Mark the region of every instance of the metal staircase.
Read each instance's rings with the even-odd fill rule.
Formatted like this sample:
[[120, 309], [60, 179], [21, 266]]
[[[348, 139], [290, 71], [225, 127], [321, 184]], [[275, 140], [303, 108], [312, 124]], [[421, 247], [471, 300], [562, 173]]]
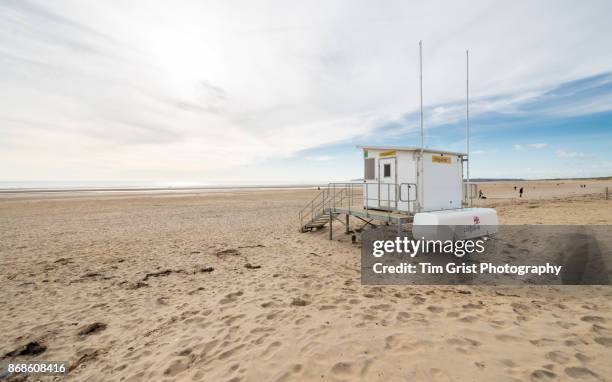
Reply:
[[332, 212], [334, 208], [349, 204], [352, 193], [348, 187], [338, 187], [332, 184], [323, 190], [299, 212], [300, 232], [306, 232], [322, 228], [333, 219], [337, 217], [340, 213]]
[[[309, 221], [305, 224], [304, 224], [302, 228], [302, 232], [306, 232], [311, 231], [314, 229], [318, 229], [323, 227], [329, 222], [330, 218], [330, 213], [328, 212], [323, 212], [314, 219]], [[339, 215], [338, 213], [332, 213], [332, 219]]]

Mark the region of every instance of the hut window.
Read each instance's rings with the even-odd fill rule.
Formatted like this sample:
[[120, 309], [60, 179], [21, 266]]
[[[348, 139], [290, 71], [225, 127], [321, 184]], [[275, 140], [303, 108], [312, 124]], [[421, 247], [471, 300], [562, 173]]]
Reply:
[[391, 177], [391, 164], [384, 164], [384, 177]]
[[375, 178], [375, 158], [365, 158], [364, 161], [364, 179], [367, 180], [374, 180]]

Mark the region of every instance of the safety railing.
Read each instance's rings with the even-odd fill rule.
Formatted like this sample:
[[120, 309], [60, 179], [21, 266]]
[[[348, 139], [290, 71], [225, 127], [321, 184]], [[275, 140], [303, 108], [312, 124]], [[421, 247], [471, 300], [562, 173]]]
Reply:
[[418, 189], [416, 183], [362, 183], [363, 194], [362, 198], [363, 206], [367, 209], [385, 210], [402, 212], [412, 214], [418, 212]]
[[322, 206], [325, 202], [329, 194], [329, 189], [323, 189], [320, 193], [303, 208], [299, 213], [300, 226], [303, 227], [306, 220], [307, 219], [311, 221], [315, 219], [315, 216], [320, 215], [323, 209]]
[[[415, 183], [379, 183], [349, 182], [347, 183], [331, 183], [323, 190], [299, 212], [300, 227], [315, 220], [325, 213], [340, 208], [350, 211], [355, 208], [363, 211], [371, 209], [379, 210], [398, 211], [409, 213], [418, 213], [418, 202], [417, 187]], [[400, 203], [405, 204], [400, 207]]]
[[[304, 227], [306, 223], [314, 221], [326, 213], [331, 212], [338, 208], [346, 210], [350, 213], [351, 209], [368, 210], [385, 210], [413, 214], [419, 212], [418, 189], [416, 183], [386, 183], [348, 182], [346, 183], [331, 183], [325, 188], [299, 212], [300, 227]], [[478, 185], [474, 183], [463, 182], [463, 206], [472, 206], [472, 201], [478, 197]]]

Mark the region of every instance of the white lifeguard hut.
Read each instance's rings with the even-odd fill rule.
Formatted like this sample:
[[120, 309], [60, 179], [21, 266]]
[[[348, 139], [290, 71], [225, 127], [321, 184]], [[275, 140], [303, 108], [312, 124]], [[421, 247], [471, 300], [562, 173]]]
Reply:
[[[495, 233], [498, 222], [496, 211], [491, 208], [472, 208], [472, 202], [477, 193], [476, 184], [470, 183], [469, 172], [469, 81], [466, 81], [466, 131], [467, 153], [428, 149], [424, 147], [423, 110], [422, 92], [422, 44], [418, 43], [421, 61], [420, 121], [421, 147], [386, 146], [358, 146], [363, 152], [363, 182], [331, 183], [299, 212], [300, 230], [303, 232], [321, 228], [329, 223], [329, 238], [332, 239], [332, 224], [335, 219], [345, 225], [347, 233], [352, 231], [349, 216], [369, 224], [397, 224], [398, 234], [410, 223], [413, 234], [421, 228], [433, 226], [448, 227], [469, 227], [460, 231], [463, 238], [484, 236]], [[450, 232], [456, 237], [457, 230], [451, 229], [438, 230], [420, 230], [425, 233]], [[466, 175], [464, 182], [464, 166]], [[340, 219], [344, 214], [344, 221]]]
[[[412, 147], [380, 146], [357, 146], [363, 150], [364, 174], [363, 198], [365, 208], [411, 213], [458, 209], [464, 207], [463, 166], [468, 154], [439, 150], [423, 149]], [[421, 160], [423, 168], [421, 172], [420, 165]]]
[[[346, 226], [346, 232], [354, 231], [349, 224], [351, 216], [367, 224], [396, 224], [399, 234], [407, 224], [411, 224], [412, 231], [420, 236], [443, 233], [448, 236], [449, 229], [455, 233], [455, 227], [472, 227], [467, 230], [462, 228], [459, 237], [466, 238], [495, 234], [498, 223], [497, 212], [491, 208], [473, 208], [472, 201], [477, 197], [477, 186], [464, 180], [464, 165], [467, 160], [467, 154], [458, 152], [395, 146], [358, 146], [363, 152], [363, 162], [364, 178], [362, 182], [339, 183], [331, 183], [300, 212], [300, 228], [302, 232], [321, 228], [329, 224], [330, 228], [329, 233], [331, 238], [333, 221], [337, 220]], [[431, 229], [432, 225], [441, 227], [440, 231]], [[339, 219], [344, 214], [345, 220]]]

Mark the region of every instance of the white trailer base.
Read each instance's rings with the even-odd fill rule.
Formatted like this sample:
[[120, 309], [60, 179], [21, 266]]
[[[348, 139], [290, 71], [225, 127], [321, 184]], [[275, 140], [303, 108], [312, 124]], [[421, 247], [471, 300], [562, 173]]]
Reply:
[[498, 218], [495, 209], [489, 208], [462, 208], [464, 209], [436, 211], [420, 213], [415, 214], [412, 229], [413, 238], [423, 238], [429, 240], [439, 240], [468, 239], [492, 235], [497, 232]]

